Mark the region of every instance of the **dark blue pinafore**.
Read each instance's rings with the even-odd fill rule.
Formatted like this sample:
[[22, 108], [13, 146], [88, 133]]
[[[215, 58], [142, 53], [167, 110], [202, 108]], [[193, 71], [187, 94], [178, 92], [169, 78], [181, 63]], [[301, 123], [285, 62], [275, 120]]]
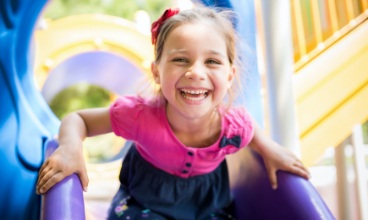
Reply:
[[231, 203], [227, 165], [225, 159], [212, 173], [187, 178], [183, 178], [169, 174], [161, 170], [154, 167], [140, 156], [134, 145], [133, 145], [125, 157], [119, 177], [121, 185], [117, 193], [114, 197], [108, 215], [108, 219], [124, 219], [135, 220], [140, 219], [151, 220], [155, 219], [160, 220], [174, 219], [181, 220], [199, 220], [234, 219], [225, 209]]

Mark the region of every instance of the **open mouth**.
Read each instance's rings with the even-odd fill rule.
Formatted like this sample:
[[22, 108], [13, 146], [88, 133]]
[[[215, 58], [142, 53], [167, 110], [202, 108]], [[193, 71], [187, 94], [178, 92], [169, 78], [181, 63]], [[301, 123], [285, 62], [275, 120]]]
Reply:
[[209, 90], [196, 90], [184, 89], [180, 89], [180, 94], [185, 98], [189, 100], [195, 101], [199, 101], [203, 100], [208, 96], [209, 92]]

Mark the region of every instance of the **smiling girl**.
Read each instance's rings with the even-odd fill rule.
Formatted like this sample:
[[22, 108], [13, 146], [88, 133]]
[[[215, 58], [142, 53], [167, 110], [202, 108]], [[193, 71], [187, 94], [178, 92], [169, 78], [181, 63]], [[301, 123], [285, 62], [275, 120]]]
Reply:
[[82, 151], [82, 143], [85, 137], [111, 132], [126, 139], [134, 142], [123, 162], [122, 170], [119, 177], [121, 185], [112, 202], [107, 218], [112, 219], [234, 219], [226, 210], [231, 202], [228, 173], [225, 156], [234, 153], [247, 146], [251, 147], [261, 154], [265, 162], [272, 187], [277, 188], [276, 170], [285, 170], [307, 178], [309, 174], [307, 170], [294, 154], [265, 136], [251, 118], [244, 107], [232, 107], [224, 103], [224, 99], [230, 102], [235, 98], [232, 91], [239, 72], [236, 48], [236, 33], [231, 22], [230, 12], [201, 7], [179, 12], [175, 9], [168, 9], [152, 26], [152, 41], [155, 47], [155, 60], [151, 66], [154, 82], [160, 87], [159, 95], [148, 98], [136, 96], [119, 97], [109, 108], [87, 109], [73, 113], [64, 118], [61, 124], [59, 135], [59, 147], [43, 165], [40, 171], [37, 187], [37, 193], [44, 193], [61, 180], [73, 173], [77, 173], [86, 191], [88, 179]]

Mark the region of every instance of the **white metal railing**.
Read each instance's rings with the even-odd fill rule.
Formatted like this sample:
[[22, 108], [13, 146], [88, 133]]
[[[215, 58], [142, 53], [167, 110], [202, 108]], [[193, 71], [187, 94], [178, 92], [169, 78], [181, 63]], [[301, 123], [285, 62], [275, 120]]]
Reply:
[[[368, 220], [368, 182], [367, 175], [368, 171], [365, 160], [368, 153], [368, 147], [364, 145], [363, 138], [362, 125], [359, 124], [353, 127], [352, 131], [352, 135], [336, 148], [335, 155], [335, 160], [337, 175], [337, 183], [338, 205], [339, 215], [340, 219], [355, 219]], [[348, 172], [349, 166], [346, 159], [346, 147], [352, 147], [352, 153], [351, 157], [353, 164], [353, 171], [355, 178], [353, 185], [356, 190], [356, 196], [351, 196], [352, 191], [349, 187], [349, 177]]]
[[359, 213], [360, 219], [364, 219], [364, 220], [368, 219], [368, 197], [367, 180], [367, 176], [366, 174], [367, 170], [365, 162], [365, 148], [363, 139], [362, 126], [357, 124], [353, 129], [352, 138], [352, 144], [354, 151], [353, 155], [354, 159], [354, 165], [356, 177], [356, 188], [359, 193], [357, 194]]

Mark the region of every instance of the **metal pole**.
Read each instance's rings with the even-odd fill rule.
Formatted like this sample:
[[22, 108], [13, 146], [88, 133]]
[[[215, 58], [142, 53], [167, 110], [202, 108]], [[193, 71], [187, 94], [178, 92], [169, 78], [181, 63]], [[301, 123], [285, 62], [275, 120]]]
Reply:
[[269, 111], [269, 121], [270, 133], [273, 139], [282, 145], [290, 149], [300, 156], [299, 136], [297, 130], [295, 108], [295, 103], [293, 93], [292, 79], [293, 73], [293, 58], [291, 21], [290, 0], [283, 0], [273, 1], [263, 0], [261, 1], [255, 1], [257, 7], [256, 11], [258, 21], [260, 45], [262, 49], [263, 57], [259, 60], [264, 61], [264, 68], [259, 68], [265, 70], [266, 74], [267, 92]]

